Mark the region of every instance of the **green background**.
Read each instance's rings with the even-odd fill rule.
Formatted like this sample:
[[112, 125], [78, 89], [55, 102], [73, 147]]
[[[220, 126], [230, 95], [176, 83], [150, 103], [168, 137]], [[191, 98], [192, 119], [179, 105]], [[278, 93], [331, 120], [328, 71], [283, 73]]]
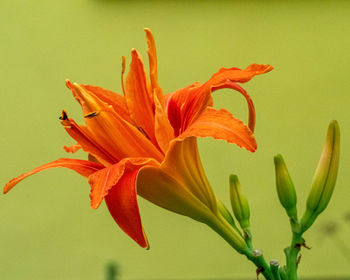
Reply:
[[[275, 68], [272, 72], [255, 78], [244, 86], [252, 96], [257, 110], [256, 136], [259, 147], [256, 153], [252, 154], [233, 145], [211, 139], [201, 139], [199, 147], [205, 169], [215, 191], [228, 204], [228, 174], [238, 174], [251, 205], [254, 240], [257, 248], [261, 248], [268, 259], [277, 258], [284, 264], [282, 249], [289, 244], [289, 226], [283, 210], [277, 200], [274, 182], [273, 154], [280, 153], [284, 155], [298, 192], [299, 209], [302, 213], [310, 184], [324, 141], [328, 123], [334, 118], [340, 122], [342, 143], [340, 172], [334, 196], [328, 208], [305, 237], [312, 250], [303, 250], [300, 271], [302, 276], [350, 276], [349, 261], [336, 246], [337, 242], [345, 242], [349, 249], [350, 223], [343, 218], [349, 211], [350, 154], [349, 73], [350, 68], [349, 41], [349, 19], [350, 1], [159, 1], [65, 0], [49, 1], [1, 0], [0, 5], [0, 66], [1, 120], [0, 150], [1, 158], [0, 179], [2, 184], [13, 177], [49, 161], [67, 156], [61, 146], [74, 143], [63, 130], [58, 120], [61, 109], [66, 109], [76, 121], [81, 121], [80, 108], [64, 85], [65, 77], [77, 82], [97, 85], [120, 92], [121, 55], [125, 55], [130, 62], [130, 48], [136, 48], [146, 59], [146, 43], [143, 28], [149, 26], [155, 35], [158, 52], [160, 83], [166, 93], [198, 81], [205, 81], [221, 67], [245, 67], [252, 63], [272, 64]], [[116, 226], [103, 203], [98, 210], [90, 210], [88, 193], [90, 188], [85, 179], [68, 170], [56, 169], [28, 178], [7, 195], [0, 198], [0, 279], [104, 279], [105, 264], [109, 262], [118, 262], [123, 279], [198, 279], [226, 277], [254, 277], [254, 268], [206, 226], [164, 210], [139, 199], [143, 222], [151, 244], [151, 251], [142, 250]], [[222, 90], [214, 95], [215, 108], [228, 108], [237, 117], [247, 120], [247, 107], [242, 97], [228, 90]], [[323, 227], [333, 222], [339, 227], [334, 238], [324, 234]]]

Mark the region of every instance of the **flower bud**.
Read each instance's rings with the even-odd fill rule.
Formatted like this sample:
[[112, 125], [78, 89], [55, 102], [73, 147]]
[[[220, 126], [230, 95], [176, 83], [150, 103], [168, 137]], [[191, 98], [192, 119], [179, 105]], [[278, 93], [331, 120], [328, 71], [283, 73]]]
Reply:
[[339, 163], [340, 141], [340, 130], [337, 121], [332, 121], [329, 125], [325, 144], [316, 170], [313, 178], [312, 187], [307, 200], [307, 207], [301, 221], [302, 232], [305, 232], [313, 223], [319, 214], [327, 207], [333, 192], [337, 176]]
[[220, 213], [231, 226], [236, 227], [235, 222], [231, 214], [224, 204], [219, 200], [217, 202], [217, 206], [218, 210]]
[[242, 192], [238, 178], [236, 175], [230, 175], [230, 196], [233, 212], [242, 229], [244, 230], [250, 227], [250, 220], [249, 222], [250, 215], [250, 211], [247, 199], [246, 198]]
[[276, 178], [276, 183], [277, 191], [280, 202], [286, 211], [288, 216], [292, 219], [296, 221], [297, 219], [297, 211], [296, 206], [297, 198], [295, 189], [282, 155], [275, 155], [274, 159]]

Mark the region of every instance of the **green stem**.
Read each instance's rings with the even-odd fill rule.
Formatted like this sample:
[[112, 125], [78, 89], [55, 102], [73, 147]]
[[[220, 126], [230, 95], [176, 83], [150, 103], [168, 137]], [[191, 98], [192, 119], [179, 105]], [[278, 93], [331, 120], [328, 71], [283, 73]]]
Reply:
[[297, 277], [298, 255], [301, 247], [304, 242], [304, 238], [303, 240], [302, 235], [300, 227], [300, 223], [291, 219], [292, 237], [291, 245], [284, 250], [286, 257], [286, 269], [287, 279], [290, 280], [297, 280]]
[[280, 267], [279, 270], [279, 275], [280, 273], [281, 280], [288, 280], [287, 275], [285, 269], [285, 267]]
[[281, 280], [281, 278], [279, 270], [279, 262], [276, 260], [271, 260], [270, 263], [271, 270], [274, 278], [276, 280]]
[[255, 251], [250, 251], [246, 256], [249, 260], [255, 264], [257, 268], [257, 273], [262, 273], [266, 280], [274, 280], [272, 272], [269, 265], [266, 262], [260, 250], [253, 250]]
[[229, 245], [235, 249], [238, 253], [243, 254], [245, 255], [249, 250], [249, 249], [246, 244], [244, 239], [241, 234], [236, 227], [234, 227], [219, 213], [215, 213], [211, 218], [206, 221], [206, 224], [210, 227], [216, 232], [224, 239], [228, 242]]
[[266, 262], [260, 250], [252, 250], [249, 245], [246, 244], [246, 241], [238, 231], [237, 233], [237, 229], [230, 224], [220, 213], [216, 213], [205, 223], [210, 227], [222, 237], [239, 253], [244, 255], [252, 262], [256, 265], [257, 271], [263, 275], [266, 280], [274, 280], [270, 267]]
[[244, 238], [248, 247], [253, 250], [252, 238], [252, 234], [250, 230], [250, 228], [247, 228], [243, 230]]

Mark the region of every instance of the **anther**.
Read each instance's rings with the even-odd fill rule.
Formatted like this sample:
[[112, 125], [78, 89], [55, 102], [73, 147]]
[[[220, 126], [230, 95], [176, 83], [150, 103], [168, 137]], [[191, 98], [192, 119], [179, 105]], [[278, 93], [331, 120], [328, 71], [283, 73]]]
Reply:
[[96, 116], [100, 113], [96, 111], [91, 113], [90, 113], [84, 116], [84, 118], [91, 118]]
[[63, 110], [62, 113], [62, 115], [58, 118], [63, 121], [64, 120], [69, 120], [68, 116], [65, 110]]

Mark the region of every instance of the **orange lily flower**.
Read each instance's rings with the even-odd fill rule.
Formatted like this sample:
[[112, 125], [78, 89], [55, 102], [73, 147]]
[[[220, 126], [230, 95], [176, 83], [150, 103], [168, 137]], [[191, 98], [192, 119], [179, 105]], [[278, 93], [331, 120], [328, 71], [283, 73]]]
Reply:
[[[72, 91], [74, 97], [81, 105], [86, 125], [79, 125], [64, 112], [60, 118], [63, 126], [70, 136], [78, 142], [74, 146], [64, 147], [67, 152], [75, 152], [82, 149], [89, 154], [89, 160], [83, 160], [63, 158], [44, 165], [9, 181], [4, 188], [4, 194], [26, 177], [48, 168], [61, 167], [69, 168], [86, 177], [91, 187], [90, 197], [92, 208], [97, 208], [104, 199], [112, 216], [121, 229], [141, 246], [147, 249], [149, 245], [142, 226], [137, 200], [137, 194], [157, 205], [180, 214], [188, 216], [211, 226], [221, 233], [225, 230], [222, 221], [217, 222], [218, 202], [209, 184], [200, 161], [197, 146], [196, 137], [212, 137], [234, 143], [252, 152], [256, 150], [256, 142], [253, 133], [255, 121], [254, 107], [251, 99], [244, 89], [236, 83], [246, 83], [255, 76], [273, 70], [272, 66], [253, 64], [243, 70], [236, 68], [222, 68], [203, 84], [198, 82], [170, 94], [164, 95], [158, 83], [156, 50], [153, 35], [149, 29], [145, 29], [147, 38], [150, 73], [148, 79], [139, 53], [133, 49], [131, 53], [132, 58], [129, 72], [124, 82], [125, 57], [123, 60], [122, 80], [124, 96], [99, 87], [66, 82], [67, 87]], [[211, 93], [222, 88], [231, 88], [242, 94], [247, 101], [249, 110], [249, 122], [248, 127], [224, 109], [218, 110], [213, 108]], [[240, 236], [232, 233], [224, 233], [235, 240], [234, 247], [245, 241]]]

